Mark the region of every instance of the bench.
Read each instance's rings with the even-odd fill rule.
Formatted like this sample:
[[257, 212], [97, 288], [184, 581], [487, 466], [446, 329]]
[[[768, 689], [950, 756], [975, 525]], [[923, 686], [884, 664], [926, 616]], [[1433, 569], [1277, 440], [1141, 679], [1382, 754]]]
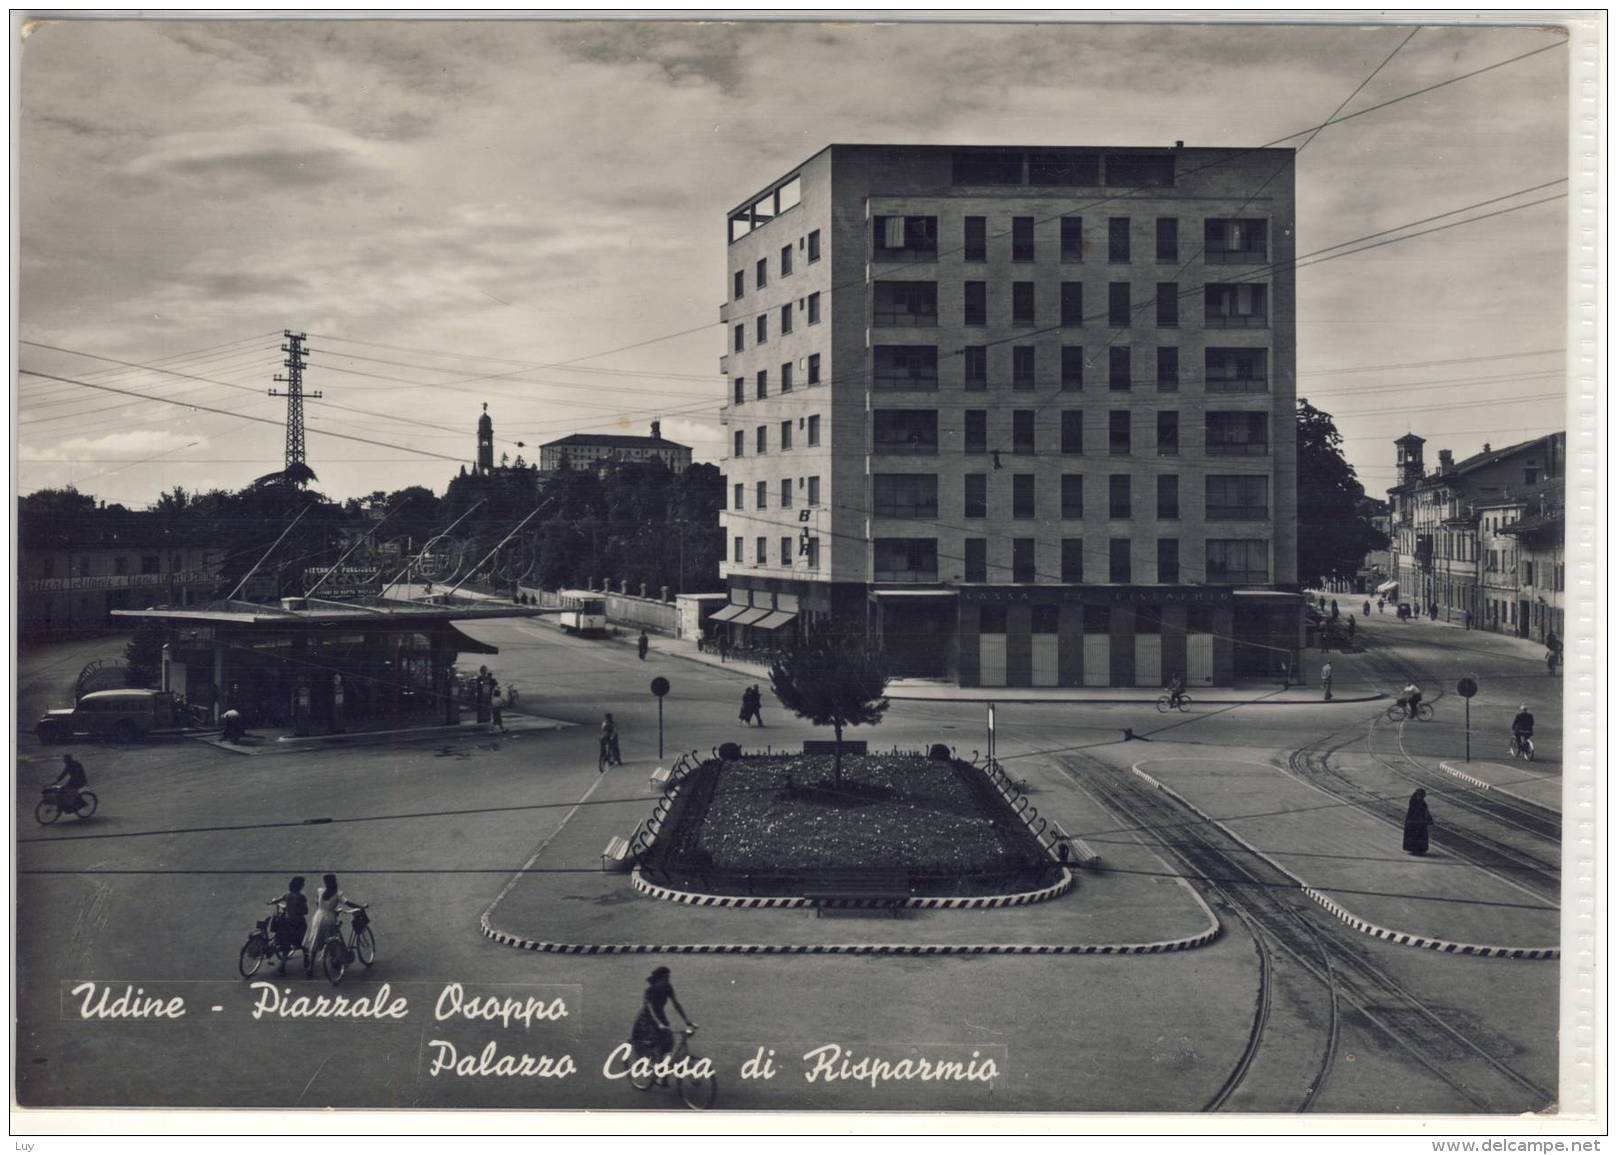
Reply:
[[632, 861], [630, 855], [631, 845], [628, 839], [620, 837], [613, 837], [601, 854], [603, 871], [622, 871], [628, 869]]
[[1082, 839], [1070, 837], [1067, 841], [1071, 849], [1069, 863], [1088, 869], [1095, 869], [1099, 868], [1101, 861], [1100, 855]]
[[871, 909], [885, 909], [898, 918], [912, 896], [907, 876], [900, 873], [873, 873], [817, 880], [804, 888], [804, 896], [814, 908], [818, 918], [827, 907]]
[[649, 781], [652, 792], [660, 792], [666, 789], [672, 778], [672, 772], [667, 768], [659, 767], [652, 772]]

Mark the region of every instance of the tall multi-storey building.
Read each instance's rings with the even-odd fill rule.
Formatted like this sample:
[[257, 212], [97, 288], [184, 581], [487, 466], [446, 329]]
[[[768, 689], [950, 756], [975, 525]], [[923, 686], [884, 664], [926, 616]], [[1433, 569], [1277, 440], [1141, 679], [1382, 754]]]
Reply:
[[661, 436], [660, 422], [653, 420], [650, 437], [622, 434], [576, 433], [541, 445], [539, 467], [541, 474], [548, 476], [562, 469], [603, 471], [615, 465], [660, 462], [676, 473], [683, 473], [692, 463], [691, 448], [665, 439]]
[[1293, 150], [888, 147], [830, 145], [728, 213], [724, 357], [727, 578], [732, 604], [720, 613], [740, 631], [810, 629], [831, 616], [864, 624], [902, 674], [954, 678], [964, 685], [1156, 685], [1180, 670], [1198, 685], [1278, 671], [1300, 645], [1300, 600], [1296, 595], [1296, 512]]

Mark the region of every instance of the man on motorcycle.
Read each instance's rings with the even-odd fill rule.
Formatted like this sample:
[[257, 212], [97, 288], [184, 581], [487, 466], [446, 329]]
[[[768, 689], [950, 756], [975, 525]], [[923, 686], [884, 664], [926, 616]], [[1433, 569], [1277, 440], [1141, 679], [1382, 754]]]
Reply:
[[62, 787], [60, 798], [61, 809], [68, 812], [76, 812], [82, 803], [79, 792], [88, 786], [87, 775], [82, 765], [70, 754], [63, 754], [64, 769], [50, 785]]
[[1533, 735], [1535, 724], [1534, 716], [1528, 709], [1527, 704], [1522, 704], [1512, 723], [1512, 754], [1525, 749], [1525, 740], [1530, 740]]

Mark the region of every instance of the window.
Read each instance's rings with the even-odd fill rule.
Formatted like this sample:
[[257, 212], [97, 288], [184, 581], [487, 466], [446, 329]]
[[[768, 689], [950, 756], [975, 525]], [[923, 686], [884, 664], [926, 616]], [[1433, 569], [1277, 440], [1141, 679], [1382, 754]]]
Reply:
[[935, 474], [873, 474], [874, 515], [878, 517], [903, 518], [936, 518], [938, 514], [938, 480]]
[[767, 258], [761, 258], [756, 261], [755, 276], [755, 287], [761, 289], [767, 286], [768, 281]]
[[1035, 474], [1015, 474], [1012, 479], [1013, 483], [1013, 519], [1031, 519], [1035, 517]]
[[986, 566], [986, 538], [966, 538], [964, 542], [964, 581], [982, 583], [987, 581]]
[[1013, 388], [1020, 390], [1033, 390], [1035, 386], [1036, 350], [1034, 346], [1016, 346], [1012, 348], [1013, 360]]
[[1062, 583], [1077, 584], [1083, 582], [1083, 541], [1078, 538], [1066, 538], [1061, 540], [1061, 579]]
[[734, 433], [734, 447], [733, 456], [739, 458], [743, 456], [744, 452], [744, 432], [739, 430]]
[[733, 276], [733, 297], [738, 300], [744, 298], [745, 288], [745, 277], [744, 270], [736, 270]]
[[1231, 412], [1209, 412], [1206, 416], [1206, 453], [1210, 455], [1264, 455], [1269, 452], [1267, 413]]
[[810, 537], [803, 543], [802, 550], [806, 559], [806, 567], [810, 569], [819, 569], [819, 537]]
[[1132, 452], [1131, 439], [1131, 412], [1126, 410], [1120, 411], [1114, 410], [1109, 412], [1109, 452], [1113, 455], [1128, 455]]
[[780, 332], [784, 335], [793, 332], [793, 307], [791, 303], [787, 303], [780, 308]]
[[1243, 284], [1208, 284], [1204, 290], [1205, 324], [1207, 328], [1267, 328], [1267, 285]]
[[1064, 391], [1082, 391], [1084, 382], [1084, 361], [1083, 348], [1079, 346], [1061, 346], [1061, 386]]
[[969, 281], [964, 283], [964, 324], [970, 326], [987, 326], [986, 282]]
[[1156, 431], [1156, 447], [1159, 456], [1176, 456], [1179, 452], [1179, 414], [1177, 410], [1162, 410], [1157, 412]]
[[768, 382], [767, 371], [759, 371], [756, 376], [755, 394], [757, 399], [765, 399], [768, 395]]
[[1131, 538], [1115, 538], [1110, 540], [1109, 561], [1109, 582], [1123, 584], [1131, 582]]
[[734, 484], [733, 509], [740, 512], [744, 507], [744, 483], [738, 482]]
[[1034, 226], [1034, 218], [1029, 216], [1017, 216], [1012, 219], [1012, 260], [1020, 262], [1034, 261], [1035, 257]]
[[1028, 584], [1035, 583], [1037, 579], [1035, 560], [1035, 538], [1017, 538], [1012, 540], [1012, 580], [1017, 583]]
[[965, 474], [964, 479], [964, 518], [986, 518], [988, 514], [987, 481], [987, 474]]
[[1207, 392], [1266, 392], [1268, 387], [1267, 350], [1263, 348], [1222, 348], [1212, 347], [1205, 350], [1205, 387]]
[[873, 389], [934, 389], [938, 388], [937, 363], [937, 347], [918, 345], [876, 345], [873, 351], [874, 372]]
[[1263, 475], [1208, 475], [1205, 480], [1205, 519], [1210, 520], [1268, 520], [1268, 477]]
[[1007, 607], [1003, 605], [989, 604], [979, 605], [979, 634], [1006, 634], [1007, 620]]
[[734, 328], [734, 336], [733, 351], [738, 352], [743, 351], [745, 347], [745, 325], [744, 324], [737, 324]]
[[767, 481], [757, 481], [755, 488], [755, 509], [762, 511], [767, 508], [767, 501], [768, 485]]
[[793, 433], [792, 421], [789, 419], [780, 422], [780, 450], [785, 451], [792, 449], [792, 431]]
[[784, 568], [790, 568], [792, 561], [792, 538], [789, 536], [783, 536], [779, 539], [780, 543], [780, 565]]
[[873, 542], [874, 566], [874, 580], [890, 582], [937, 582], [937, 539], [877, 538]]
[[755, 550], [756, 564], [761, 566], [767, 565], [767, 537], [760, 536], [755, 539]]
[[1130, 284], [1126, 282], [1111, 282], [1109, 286], [1108, 324], [1113, 327], [1126, 328], [1131, 324], [1131, 299]]
[[1109, 218], [1109, 236], [1108, 258], [1110, 263], [1130, 263], [1130, 239], [1131, 223], [1130, 218]]
[[782, 247], [780, 251], [780, 274], [782, 278], [789, 276], [793, 273], [793, 260], [794, 254], [792, 246], [789, 244]]
[[954, 185], [1018, 185], [1022, 183], [1024, 153], [993, 150], [957, 152], [952, 155], [952, 177]]
[[1177, 347], [1159, 346], [1157, 350], [1157, 391], [1162, 392], [1176, 392], [1179, 387], [1179, 351]]
[[1014, 410], [1012, 414], [1013, 421], [1012, 452], [1019, 455], [1035, 454], [1035, 410]]
[[1099, 154], [1064, 151], [1032, 152], [1028, 157], [1028, 183], [1037, 186], [1099, 186]]
[[810, 354], [808, 358], [807, 384], [812, 385], [820, 383], [820, 370], [821, 354]]
[[810, 325], [818, 324], [821, 318], [820, 299], [820, 293], [816, 292], [810, 294], [807, 299], [808, 307], [808, 321]]
[[1084, 324], [1082, 282], [1061, 282], [1060, 323], [1062, 328], [1081, 328]]
[[1267, 261], [1267, 221], [1262, 219], [1230, 219], [1210, 218], [1205, 221], [1205, 237], [1204, 258], [1208, 264], [1260, 264]]
[[986, 218], [981, 216], [966, 216], [964, 220], [964, 248], [963, 257], [965, 261], [979, 262], [987, 260], [986, 228]]
[[737, 535], [733, 540], [733, 558], [734, 562], [739, 564], [744, 562], [744, 554], [743, 537]]
[[1131, 389], [1132, 383], [1131, 351], [1130, 347], [1113, 345], [1109, 349], [1109, 388], [1113, 391], [1127, 391]]
[[1177, 474], [1162, 474], [1157, 477], [1156, 512], [1158, 520], [1177, 520], [1179, 516], [1179, 479]]
[[872, 252], [874, 261], [911, 261], [936, 259], [938, 248], [937, 220], [936, 216], [902, 216], [888, 215], [872, 217]]
[[767, 342], [768, 338], [768, 314], [760, 314], [756, 319], [756, 343], [761, 345]]
[[928, 281], [877, 281], [873, 287], [873, 324], [877, 326], [936, 326], [938, 322], [937, 305], [937, 283]]
[[764, 425], [758, 425], [755, 431], [755, 453], [762, 455], [767, 453], [767, 431], [768, 427]]
[[1063, 262], [1081, 262], [1083, 258], [1082, 217], [1061, 217], [1061, 240], [1060, 257]]
[[1061, 411], [1061, 453], [1066, 454], [1083, 454], [1083, 411], [1070, 409]]
[[1159, 538], [1157, 542], [1157, 582], [1163, 584], [1176, 584], [1179, 580], [1179, 541], [1175, 538]]
[[811, 475], [807, 480], [807, 504], [812, 507], [820, 506], [820, 477]]
[[1079, 474], [1063, 474], [1061, 480], [1061, 515], [1063, 519], [1081, 519], [1083, 515], [1083, 476]]
[[1161, 262], [1176, 262], [1178, 258], [1178, 218], [1156, 218], [1156, 261]]
[[1129, 154], [1107, 153], [1105, 159], [1105, 182], [1107, 186], [1140, 188], [1159, 187], [1172, 187], [1174, 183], [1174, 156], [1170, 154]]
[[821, 257], [820, 230], [812, 230], [807, 237], [807, 258], [809, 263], [817, 262]]
[[988, 363], [987, 348], [983, 346], [968, 346], [963, 349], [964, 389], [971, 391], [985, 391], [988, 383]]
[[1017, 326], [1030, 327], [1035, 324], [1035, 286], [1033, 282], [1014, 282], [1012, 286], [1013, 292], [1012, 323]]
[[938, 443], [936, 410], [909, 410], [877, 409], [873, 412], [873, 448], [875, 453], [898, 454], [937, 454]]
[[964, 415], [964, 428], [963, 451], [969, 454], [987, 454], [987, 410], [965, 410]]
[[1179, 323], [1179, 292], [1176, 283], [1158, 283], [1156, 291], [1156, 327], [1161, 328], [1177, 328]]
[[780, 483], [780, 506], [783, 510], [792, 508], [793, 502], [793, 483], [791, 478], [783, 478]]
[[744, 403], [744, 399], [746, 382], [744, 377], [738, 377], [734, 379], [734, 404], [739, 405]]
[[1264, 583], [1268, 582], [1268, 541], [1226, 540], [1211, 539], [1206, 542], [1207, 572], [1206, 581], [1211, 584], [1233, 584]]
[[794, 365], [790, 362], [781, 364], [781, 386], [780, 390], [783, 394], [791, 392], [793, 387]]
[[1128, 519], [1131, 515], [1131, 476], [1127, 474], [1114, 474], [1109, 477], [1109, 495], [1108, 516], [1113, 519]]
[[821, 419], [819, 415], [810, 415], [807, 420], [807, 444], [811, 447], [816, 447], [820, 445], [820, 423]]

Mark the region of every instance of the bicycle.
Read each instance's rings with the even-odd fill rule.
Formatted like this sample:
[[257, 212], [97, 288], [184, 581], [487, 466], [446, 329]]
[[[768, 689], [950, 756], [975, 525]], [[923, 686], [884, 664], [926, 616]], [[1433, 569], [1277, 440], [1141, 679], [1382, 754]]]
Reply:
[[646, 1091], [657, 1082], [657, 1070], [661, 1068], [674, 1075], [673, 1083], [683, 1101], [690, 1109], [699, 1110], [710, 1108], [716, 1100], [717, 1088], [717, 1076], [707, 1067], [709, 1073], [701, 1075], [680, 1072], [698, 1067], [707, 1061], [694, 1058], [689, 1052], [689, 1040], [697, 1028], [693, 1025], [688, 1025], [677, 1033], [675, 1047], [665, 1059], [652, 1062], [649, 1055], [639, 1054], [631, 1068], [630, 1082], [638, 1091]]
[[267, 960], [277, 959], [283, 971], [287, 961], [293, 954], [302, 953], [305, 976], [313, 976], [314, 961], [309, 951], [299, 943], [289, 943], [274, 932], [274, 920], [285, 913], [285, 902], [271, 899], [267, 904], [277, 908], [278, 915], [260, 920], [239, 953], [238, 968], [243, 978], [252, 977]]
[[[42, 789], [42, 797], [35, 809], [36, 821], [43, 825], [54, 824], [63, 813], [71, 813], [81, 820], [86, 820], [95, 813], [98, 803], [97, 797], [93, 792], [86, 790], [71, 792], [64, 787], [47, 786]], [[70, 793], [77, 793], [77, 800], [73, 806], [64, 806], [64, 798]]]
[[1535, 750], [1531, 735], [1523, 733], [1513, 733], [1509, 751], [1511, 757], [1520, 757], [1529, 762], [1534, 760]]
[[[1386, 713], [1388, 721], [1404, 721], [1411, 716], [1407, 702], [1401, 700], [1389, 706]], [[1414, 716], [1421, 721], [1430, 721], [1434, 716], [1434, 710], [1430, 703], [1422, 701], [1415, 707]]]
[[376, 959], [375, 935], [370, 927], [367, 906], [353, 904], [344, 909], [354, 914], [345, 937], [341, 915], [344, 911], [339, 911], [337, 924], [318, 950], [323, 973], [333, 986], [340, 984], [349, 966], [356, 958], [368, 969]]
[[604, 736], [600, 739], [598, 753], [598, 773], [603, 772], [609, 766], [622, 766], [622, 762], [617, 737], [608, 738]]
[[1191, 703], [1190, 695], [1183, 693], [1178, 694], [1176, 701], [1174, 695], [1164, 693], [1156, 701], [1156, 707], [1159, 713], [1168, 713], [1176, 708], [1181, 711], [1187, 711]]

